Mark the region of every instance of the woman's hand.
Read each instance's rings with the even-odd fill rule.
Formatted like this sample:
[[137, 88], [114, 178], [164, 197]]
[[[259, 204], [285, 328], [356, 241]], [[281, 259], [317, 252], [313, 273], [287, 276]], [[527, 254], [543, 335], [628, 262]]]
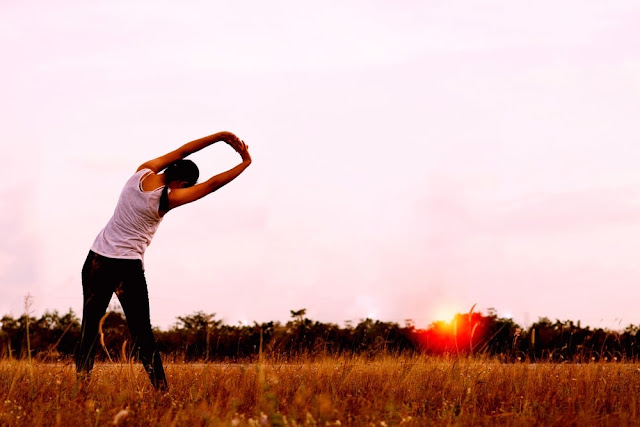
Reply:
[[251, 158], [250, 154], [248, 150], [249, 146], [244, 143], [244, 141], [240, 141], [241, 145], [240, 149], [236, 151], [240, 154], [243, 161], [243, 163], [251, 163]]
[[233, 149], [239, 153], [242, 148], [243, 144], [243, 140], [242, 142], [235, 134], [228, 132], [227, 131], [224, 137], [224, 141], [230, 145]]
[[229, 133], [226, 137], [225, 141], [241, 156], [242, 160], [246, 163], [246, 162], [251, 163], [251, 157], [248, 151], [248, 146], [240, 139], [236, 135]]

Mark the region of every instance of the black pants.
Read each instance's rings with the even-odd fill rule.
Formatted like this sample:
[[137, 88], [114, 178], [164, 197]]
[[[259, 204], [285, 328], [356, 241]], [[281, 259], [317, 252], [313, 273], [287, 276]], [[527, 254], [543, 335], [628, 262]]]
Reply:
[[98, 332], [100, 320], [105, 313], [113, 293], [115, 292], [122, 306], [133, 342], [153, 386], [157, 388], [166, 388], [167, 384], [160, 356], [156, 346], [150, 322], [148, 291], [141, 261], [109, 258], [90, 251], [82, 270], [82, 279], [84, 303], [81, 334], [76, 356], [76, 368], [78, 373], [89, 373], [93, 367], [95, 354], [99, 344]]

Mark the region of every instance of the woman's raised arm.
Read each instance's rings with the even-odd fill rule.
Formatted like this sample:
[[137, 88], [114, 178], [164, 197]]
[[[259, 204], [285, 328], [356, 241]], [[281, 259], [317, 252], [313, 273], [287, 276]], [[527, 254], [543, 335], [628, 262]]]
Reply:
[[172, 209], [199, 199], [215, 191], [230, 182], [242, 173], [251, 163], [251, 157], [248, 151], [248, 146], [243, 142], [238, 139], [238, 152], [242, 158], [242, 162], [233, 168], [214, 176], [206, 181], [187, 188], [177, 188], [168, 193], [168, 210]]
[[200, 150], [216, 142], [225, 141], [237, 150], [240, 140], [232, 132], [222, 131], [188, 143], [173, 151], [162, 156], [146, 162], [139, 166], [137, 170], [145, 169], [149, 169], [156, 173], [158, 173], [174, 162], [185, 158], [191, 154]]

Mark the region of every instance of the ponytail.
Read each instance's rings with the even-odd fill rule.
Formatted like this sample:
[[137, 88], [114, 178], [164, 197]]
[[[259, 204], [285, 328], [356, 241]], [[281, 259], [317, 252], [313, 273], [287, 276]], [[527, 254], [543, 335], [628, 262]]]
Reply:
[[159, 211], [162, 212], [167, 212], [169, 207], [168, 194], [168, 192], [169, 188], [168, 183], [164, 186], [160, 199], [159, 206]]

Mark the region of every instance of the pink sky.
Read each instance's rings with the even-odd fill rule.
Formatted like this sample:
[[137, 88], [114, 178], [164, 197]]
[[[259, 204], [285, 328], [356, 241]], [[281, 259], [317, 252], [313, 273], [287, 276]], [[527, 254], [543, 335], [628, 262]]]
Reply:
[[[168, 328], [178, 316], [200, 310], [217, 313], [225, 322], [287, 320], [290, 310], [306, 307], [310, 318], [333, 323], [370, 317], [400, 323], [412, 317], [419, 327], [457, 311], [492, 308], [526, 326], [544, 316], [615, 328], [640, 323], [640, 148], [637, 122], [640, 109], [640, 7], [636, 2], [456, 2], [209, 2], [13, 2], [0, 6], [0, 45], [4, 65], [0, 70], [0, 152], [3, 158], [0, 221], [0, 314], [21, 315], [24, 295], [33, 294], [35, 315], [49, 309], [82, 311], [80, 269], [92, 241], [111, 215], [123, 184], [142, 162], [218, 130], [233, 130], [250, 145], [254, 163], [239, 179], [205, 199], [167, 215], [145, 257], [153, 324]], [[238, 157], [224, 144], [193, 155], [204, 178], [234, 165]]]

